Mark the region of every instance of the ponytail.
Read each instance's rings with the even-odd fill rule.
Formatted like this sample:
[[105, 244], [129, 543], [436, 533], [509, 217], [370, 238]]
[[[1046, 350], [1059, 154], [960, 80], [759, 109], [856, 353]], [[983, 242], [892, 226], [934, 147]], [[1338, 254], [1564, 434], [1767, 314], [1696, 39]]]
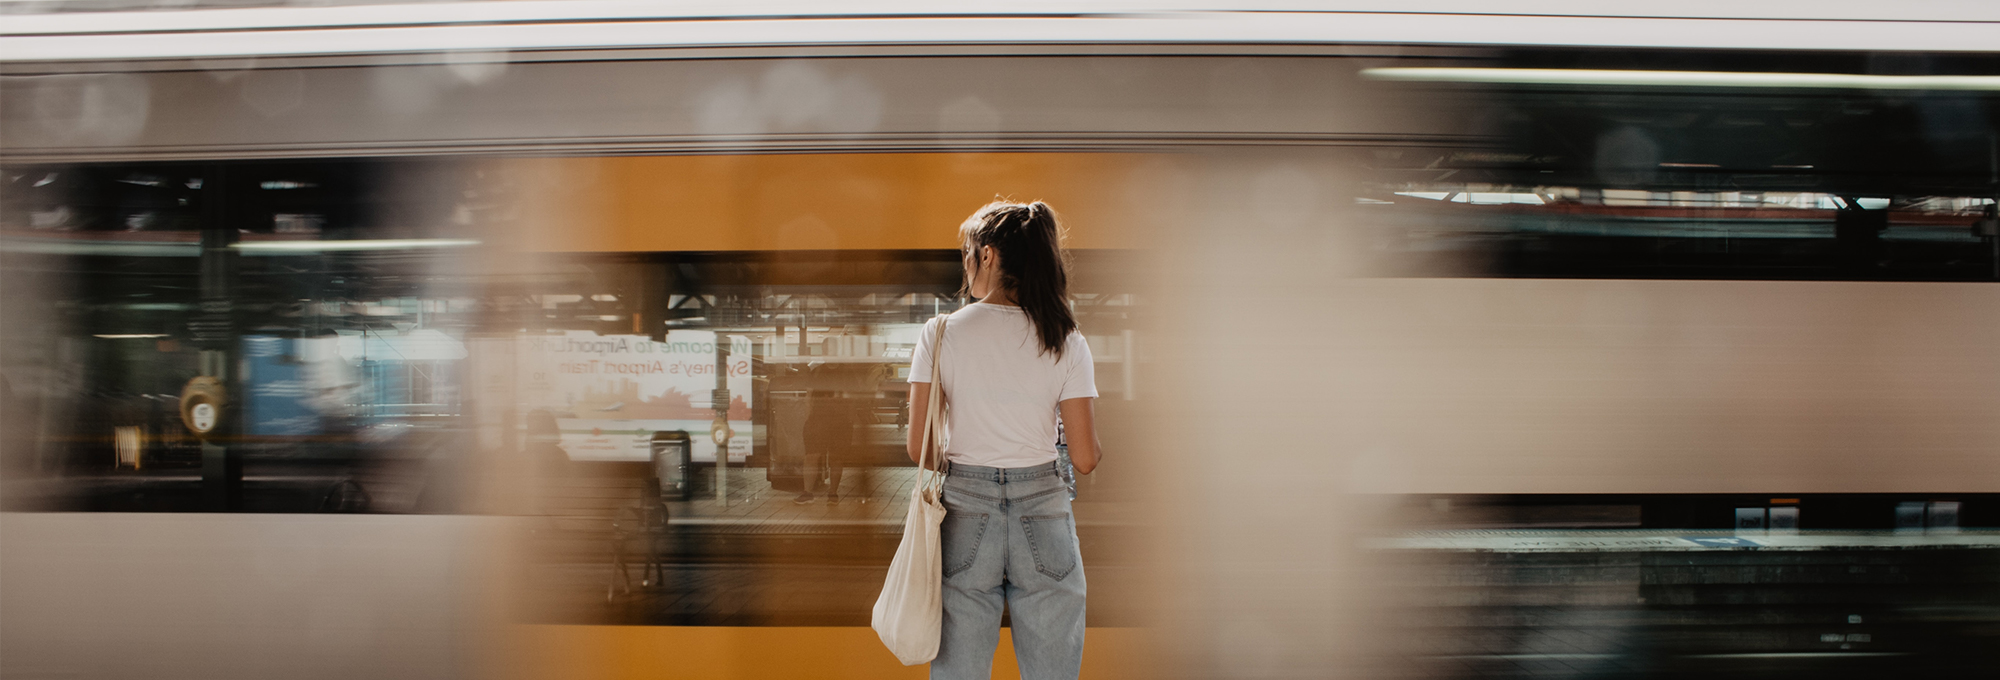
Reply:
[[992, 245], [1000, 255], [999, 285], [1008, 290], [1033, 324], [1042, 352], [1061, 357], [1067, 338], [1078, 327], [1069, 306], [1067, 286], [1069, 259], [1062, 246], [1062, 230], [1052, 209], [1041, 201], [1023, 204], [1000, 201], [989, 204], [973, 214], [961, 227], [961, 241], [969, 266], [975, 270], [979, 266], [978, 249]]

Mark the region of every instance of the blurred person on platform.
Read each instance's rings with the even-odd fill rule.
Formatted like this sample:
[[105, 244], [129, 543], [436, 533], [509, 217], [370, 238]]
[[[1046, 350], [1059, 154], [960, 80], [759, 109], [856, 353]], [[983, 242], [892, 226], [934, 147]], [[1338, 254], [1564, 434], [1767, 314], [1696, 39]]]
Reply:
[[855, 429], [857, 424], [852, 403], [829, 390], [813, 390], [810, 395], [809, 413], [804, 424], [805, 444], [803, 492], [794, 499], [794, 503], [803, 505], [811, 502], [817, 493], [825, 496], [829, 504], [838, 504], [844, 468], [853, 456]]

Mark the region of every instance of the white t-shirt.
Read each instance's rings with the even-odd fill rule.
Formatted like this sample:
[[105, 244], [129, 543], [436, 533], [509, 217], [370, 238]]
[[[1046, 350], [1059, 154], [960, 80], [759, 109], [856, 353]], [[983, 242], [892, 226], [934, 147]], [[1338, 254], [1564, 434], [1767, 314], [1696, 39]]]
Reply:
[[[1043, 353], [1030, 318], [1018, 307], [975, 302], [950, 315], [945, 331], [941, 377], [948, 407], [946, 423], [946, 459], [953, 463], [1005, 468], [1025, 467], [1049, 463], [1056, 458], [1058, 402], [1068, 399], [1097, 396], [1089, 347], [1081, 333], [1071, 332], [1059, 360], [1053, 353]], [[937, 322], [934, 318], [925, 328], [914, 353], [909, 381], [915, 389], [928, 389]], [[913, 427], [922, 427], [923, 414], [913, 414]]]

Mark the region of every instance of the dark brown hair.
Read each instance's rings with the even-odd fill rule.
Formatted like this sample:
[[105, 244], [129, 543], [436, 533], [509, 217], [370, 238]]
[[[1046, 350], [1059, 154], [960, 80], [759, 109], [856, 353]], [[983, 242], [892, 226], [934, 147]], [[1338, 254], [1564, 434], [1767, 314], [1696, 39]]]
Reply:
[[1000, 269], [997, 285], [1009, 291], [1032, 322], [1043, 353], [1051, 353], [1060, 359], [1067, 336], [1078, 327], [1069, 306], [1067, 286], [1069, 259], [1062, 246], [1062, 229], [1052, 209], [1040, 201], [1026, 204], [998, 201], [982, 207], [962, 224], [960, 231], [962, 249], [968, 271], [967, 284], [980, 266], [978, 251], [985, 246], [993, 246], [999, 255]]

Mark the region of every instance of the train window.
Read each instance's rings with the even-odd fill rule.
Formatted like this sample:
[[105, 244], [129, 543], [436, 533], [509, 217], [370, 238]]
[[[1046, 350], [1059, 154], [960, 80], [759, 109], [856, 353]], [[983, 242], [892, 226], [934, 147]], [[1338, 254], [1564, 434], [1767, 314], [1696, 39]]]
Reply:
[[1474, 64], [1367, 69], [1363, 76], [1428, 90], [1487, 142], [1478, 148], [1390, 152], [1373, 159], [1372, 179], [1358, 197], [1365, 220], [1386, 235], [1378, 243], [1389, 267], [1418, 275], [1571, 278], [1982, 281], [2000, 279], [2000, 246], [1992, 227], [1999, 128], [1991, 89], [1930, 86], [1934, 79], [1991, 72], [1986, 57], [1858, 57], [1846, 55], [1574, 51], [1514, 52]]
[[[16, 303], [22, 342], [9, 345], [10, 383], [43, 385], [32, 399], [9, 395], [36, 418], [15, 422], [8, 454], [15, 469], [67, 479], [67, 484], [13, 497], [17, 508], [144, 511], [194, 510], [435, 512], [460, 508], [445, 484], [398, 472], [394, 458], [450, 466], [458, 440], [454, 419], [463, 413], [464, 340], [485, 305], [452, 266], [476, 240], [462, 233], [488, 202], [446, 163], [329, 161], [301, 162], [115, 163], [10, 167], [4, 237], [10, 290], [29, 292]], [[213, 427], [196, 433], [182, 412], [200, 375], [215, 380]], [[128, 433], [125, 454], [113, 460], [102, 453], [106, 428]], [[217, 448], [229, 451], [228, 480], [203, 471]], [[443, 191], [459, 199], [442, 208], [412, 192]]]
[[[25, 287], [53, 291], [9, 359], [15, 378], [74, 385], [33, 403], [44, 414], [8, 454], [36, 475], [62, 481], [7, 499], [15, 508], [50, 510], [436, 513], [517, 512], [546, 517], [561, 529], [542, 547], [555, 563], [598, 562], [606, 545], [640, 577], [616, 581], [598, 569], [536, 585], [540, 593], [610, 588], [636, 623], [850, 623], [863, 608], [766, 604], [736, 613], [649, 607], [669, 572], [707, 561], [865, 563], [896, 542], [915, 469], [904, 453], [911, 354], [924, 322], [965, 306], [953, 227], [990, 186], [951, 185], [968, 200], [927, 208], [903, 225], [830, 226], [825, 220], [878, 219], [849, 201], [770, 225], [663, 223], [682, 232], [665, 237], [604, 204], [658, 197], [596, 193], [585, 204], [560, 190], [583, 174], [601, 183], [693, 182], [719, 159], [642, 157], [86, 164], [8, 167], [21, 192], [7, 206], [8, 275]], [[1089, 232], [1074, 254], [1073, 310], [1092, 349], [1108, 428], [1143, 394], [1139, 346], [1144, 293], [1129, 286], [1145, 255]], [[792, 182], [818, 182], [795, 167], [828, 167], [889, 180], [932, 166], [979, 168], [948, 156], [720, 159]], [[212, 375], [227, 395], [214, 431], [196, 434], [182, 421], [187, 385]], [[1077, 481], [1082, 498], [1115, 501], [1137, 491], [1114, 473]], [[602, 617], [602, 593], [556, 599], [555, 616]], [[864, 570], [819, 584], [849, 601], [874, 585]], [[714, 210], [699, 187], [682, 192], [666, 213]], [[1082, 157], [1084, 169], [1128, 171], [1134, 159]], [[219, 481], [207, 463], [221, 449], [236, 467]], [[913, 208], [864, 196], [863, 207]], [[775, 212], [787, 208], [763, 198], [751, 204]]]

